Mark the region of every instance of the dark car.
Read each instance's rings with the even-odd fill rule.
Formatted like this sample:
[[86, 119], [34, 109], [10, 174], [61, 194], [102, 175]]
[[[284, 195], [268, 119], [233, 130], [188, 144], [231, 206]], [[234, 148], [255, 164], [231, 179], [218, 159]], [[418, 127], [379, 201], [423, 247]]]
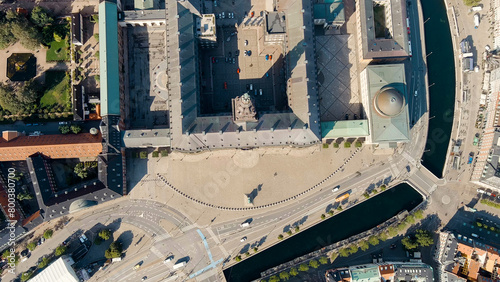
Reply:
[[237, 50], [235, 52], [235, 56], [239, 56], [240, 52], [241, 51]]
[[227, 54], [230, 54], [228, 55], [231, 59], [232, 55], [232, 52], [231, 51]]

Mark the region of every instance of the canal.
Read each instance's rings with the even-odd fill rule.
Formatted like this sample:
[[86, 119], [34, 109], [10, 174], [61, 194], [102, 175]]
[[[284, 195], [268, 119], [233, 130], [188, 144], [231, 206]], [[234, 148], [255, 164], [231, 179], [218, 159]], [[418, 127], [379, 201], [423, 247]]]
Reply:
[[298, 257], [365, 231], [378, 225], [397, 214], [403, 210], [411, 210], [424, 200], [419, 193], [407, 184], [403, 183], [362, 203], [295, 235], [288, 239], [247, 259], [224, 271], [225, 276], [227, 281], [248, 281], [259, 278], [262, 271], [294, 259]]
[[455, 93], [455, 69], [453, 49], [450, 28], [446, 12], [446, 8], [443, 0], [421, 0], [424, 17], [426, 22], [424, 27], [425, 33], [426, 52], [431, 55], [427, 56], [427, 62], [429, 89], [430, 101], [428, 138], [425, 151], [422, 158], [422, 164], [435, 175], [440, 178], [442, 177], [452, 128], [454, 111]]

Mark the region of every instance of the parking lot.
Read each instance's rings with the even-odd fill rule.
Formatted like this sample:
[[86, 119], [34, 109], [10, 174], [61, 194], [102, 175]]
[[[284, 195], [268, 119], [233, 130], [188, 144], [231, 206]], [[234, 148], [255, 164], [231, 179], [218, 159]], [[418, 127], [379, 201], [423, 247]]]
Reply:
[[229, 4], [221, 3], [215, 8], [217, 31], [217, 47], [210, 49], [201, 49], [200, 54], [201, 58], [202, 78], [201, 114], [226, 113], [231, 112], [231, 99], [247, 92], [255, 98], [257, 111], [272, 111], [283, 110], [287, 108], [287, 101], [283, 67], [284, 58], [281, 46], [275, 45], [264, 46], [264, 36], [262, 26], [264, 22], [261, 17], [261, 13], [250, 9], [242, 9], [237, 3], [233, 6], [229, 0]]

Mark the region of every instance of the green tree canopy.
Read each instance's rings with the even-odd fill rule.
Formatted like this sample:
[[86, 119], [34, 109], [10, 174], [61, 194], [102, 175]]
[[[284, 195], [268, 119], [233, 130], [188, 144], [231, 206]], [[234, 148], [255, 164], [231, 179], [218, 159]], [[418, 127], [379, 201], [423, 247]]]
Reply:
[[282, 271], [279, 275], [280, 279], [287, 281], [290, 277], [289, 273], [285, 271], [283, 273]]
[[10, 29], [10, 23], [6, 22], [0, 24], [0, 49], [4, 49], [6, 48], [17, 41], [15, 37], [12, 33]]
[[77, 134], [82, 131], [82, 128], [78, 125], [71, 125], [71, 127], [70, 128], [72, 133]]
[[423, 211], [419, 209], [420, 210], [418, 210], [414, 212], [415, 218], [419, 219], [423, 219]]
[[315, 269], [319, 267], [320, 265], [320, 263], [316, 260], [312, 259], [314, 260], [309, 261], [309, 266]]
[[27, 281], [32, 277], [33, 273], [33, 271], [26, 271], [28, 272], [24, 272], [21, 276], [21, 281], [23, 282]]
[[40, 27], [42, 27], [52, 22], [53, 22], [53, 18], [48, 14], [47, 10], [39, 6], [35, 6], [32, 11], [30, 17], [32, 23]]
[[339, 255], [342, 257], [348, 257], [350, 253], [349, 254], [349, 249], [347, 248], [343, 248], [339, 250]]
[[63, 125], [59, 126], [59, 131], [63, 134], [68, 134], [70, 131], [70, 127], [67, 125]]
[[49, 264], [50, 260], [46, 257], [44, 257], [38, 265], [37, 267], [40, 269], [43, 269], [44, 268]]
[[27, 244], [27, 246], [28, 250], [33, 251], [36, 247], [37, 246], [35, 242], [33, 241]]
[[418, 243], [414, 240], [411, 238], [407, 236], [402, 239], [401, 242], [406, 249], [411, 250], [416, 249], [418, 247]]
[[61, 245], [57, 247], [55, 251], [55, 255], [57, 256], [61, 256], [62, 255], [67, 251], [67, 247], [62, 245]]
[[388, 235], [387, 232], [381, 232], [378, 236], [380, 240], [385, 241], [388, 239]]
[[375, 246], [379, 244], [379, 239], [375, 236], [373, 235], [369, 237], [368, 241], [371, 245]]
[[108, 249], [107, 251], [106, 249], [105, 256], [107, 258], [116, 258], [121, 257], [122, 251], [122, 244], [116, 241], [112, 243], [111, 244]]
[[276, 282], [280, 281], [280, 278], [278, 276], [274, 275], [269, 278], [269, 282]]
[[327, 264], [328, 264], [328, 258], [325, 256], [323, 256], [319, 258], [319, 261], [322, 265]]
[[356, 244], [352, 244], [349, 248], [349, 253], [351, 254], [355, 254], [358, 250], [359, 249], [357, 245]]
[[303, 263], [301, 265], [300, 263], [299, 270], [299, 271], [306, 272], [309, 270], [309, 266], [307, 264]]
[[48, 229], [43, 233], [43, 237], [46, 239], [50, 239], [51, 238], [53, 234], [53, 230], [52, 229]]
[[31, 195], [29, 192], [22, 192], [17, 195], [17, 199], [20, 201], [33, 199], [32, 193]]
[[10, 22], [11, 31], [14, 37], [26, 48], [30, 50], [35, 50], [41, 47], [42, 40], [42, 35], [38, 29], [34, 26], [29, 23], [26, 19], [22, 17], [18, 17]]
[[103, 240], [107, 240], [110, 239], [111, 235], [111, 231], [108, 229], [104, 229], [99, 232], [99, 238], [100, 236]]
[[369, 245], [368, 241], [364, 240], [360, 242], [359, 241], [359, 246], [362, 251], [367, 251], [365, 250], [369, 249]]
[[432, 234], [429, 232], [428, 231], [419, 229], [419, 230], [416, 231], [416, 235], [415, 235], [417, 243], [421, 246], [423, 247], [430, 246], [434, 244], [434, 241], [432, 237]]
[[297, 269], [298, 268], [292, 267], [290, 270], [290, 275], [293, 276], [297, 276], [299, 273]]

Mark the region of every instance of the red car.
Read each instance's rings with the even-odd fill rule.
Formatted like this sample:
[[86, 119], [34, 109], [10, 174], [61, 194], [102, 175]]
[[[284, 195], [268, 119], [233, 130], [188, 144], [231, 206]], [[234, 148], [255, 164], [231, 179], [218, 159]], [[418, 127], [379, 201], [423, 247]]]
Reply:
[[227, 89], [227, 82], [224, 82], [224, 89]]
[[269, 59], [271, 60], [272, 59], [272, 55], [269, 55]]
[[240, 72], [240, 68], [238, 68], [236, 72], [239, 74]]
[[252, 10], [251, 15], [252, 19], [254, 16], [254, 12]]
[[212, 63], [215, 63], [216, 62], [215, 57], [212, 57]]

